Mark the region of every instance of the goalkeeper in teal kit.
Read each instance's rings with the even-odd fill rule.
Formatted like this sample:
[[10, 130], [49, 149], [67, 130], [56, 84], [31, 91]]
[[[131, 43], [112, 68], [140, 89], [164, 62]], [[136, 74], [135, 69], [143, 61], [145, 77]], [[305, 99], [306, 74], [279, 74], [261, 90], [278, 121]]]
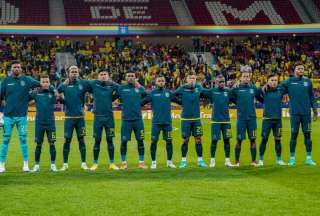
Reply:
[[318, 114], [317, 110], [318, 106], [314, 95], [312, 83], [310, 79], [304, 77], [304, 66], [301, 62], [297, 62], [294, 67], [294, 77], [291, 77], [281, 83], [280, 87], [281, 86], [289, 96], [290, 121], [291, 125], [290, 153], [290, 158], [288, 162], [288, 166], [293, 166], [296, 164], [295, 155], [296, 146], [299, 130], [300, 124], [304, 135], [304, 140], [306, 151], [306, 164], [311, 166], [316, 164], [312, 159], [311, 152], [312, 154], [311, 128], [311, 107], [313, 111], [314, 122], [317, 118]]
[[17, 127], [20, 145], [22, 150], [23, 166], [23, 171], [26, 172], [30, 171], [28, 163], [29, 157], [28, 153], [27, 134], [27, 114], [29, 99], [29, 91], [34, 88], [40, 86], [40, 82], [28, 76], [22, 75], [22, 70], [21, 63], [17, 61], [13, 61], [11, 66], [11, 70], [12, 74], [4, 79], [1, 84], [1, 101], [5, 101], [4, 112], [4, 119], [2, 143], [0, 155], [0, 173], [4, 172], [6, 171], [5, 164], [9, 145], [12, 134], [12, 130], [16, 124]]

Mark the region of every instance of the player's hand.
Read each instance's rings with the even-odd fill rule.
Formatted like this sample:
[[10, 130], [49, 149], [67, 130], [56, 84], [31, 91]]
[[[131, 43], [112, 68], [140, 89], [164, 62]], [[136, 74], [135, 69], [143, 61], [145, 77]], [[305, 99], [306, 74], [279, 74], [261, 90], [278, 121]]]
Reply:
[[313, 116], [313, 121], [317, 121], [318, 115], [316, 112]]
[[233, 88], [238, 88], [240, 86], [240, 82], [235, 81], [232, 87]]
[[135, 82], [135, 86], [136, 88], [140, 88], [141, 86], [141, 85], [136, 78]]
[[267, 85], [264, 85], [261, 89], [264, 94], [267, 90], [268, 88], [268, 86]]
[[68, 77], [63, 83], [65, 85], [69, 85], [70, 81]]

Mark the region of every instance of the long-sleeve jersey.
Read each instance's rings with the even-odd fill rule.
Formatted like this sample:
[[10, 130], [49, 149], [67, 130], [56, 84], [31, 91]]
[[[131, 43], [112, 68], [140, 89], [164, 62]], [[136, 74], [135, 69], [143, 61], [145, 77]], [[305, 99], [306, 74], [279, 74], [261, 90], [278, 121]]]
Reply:
[[4, 115], [10, 117], [22, 117], [27, 115], [29, 99], [29, 94], [30, 90], [36, 87], [40, 87], [40, 82], [28, 76], [23, 75], [18, 77], [9, 76], [5, 78], [1, 84], [1, 100], [5, 101], [4, 111]]
[[204, 89], [200, 86], [195, 86], [194, 88], [190, 87], [187, 85], [183, 85], [178, 88], [174, 93], [175, 96], [180, 100], [181, 100], [182, 107], [182, 111], [181, 118], [184, 119], [199, 119], [200, 117], [200, 98], [203, 94], [204, 93]]
[[241, 83], [238, 88], [233, 88], [231, 91], [231, 97], [234, 101], [236, 105], [237, 109], [237, 116], [238, 120], [249, 120], [256, 117], [255, 102], [255, 98], [258, 94], [257, 88], [252, 84], [248, 84], [246, 85]]
[[212, 104], [212, 121], [215, 122], [228, 122], [230, 121], [229, 108], [229, 103], [231, 102], [230, 93], [230, 89], [226, 88], [214, 88], [206, 90], [205, 91], [205, 96], [209, 99], [211, 104]]
[[134, 85], [130, 84], [124, 84], [119, 87], [117, 93], [117, 97], [119, 97], [121, 102], [122, 108], [122, 120], [138, 120], [142, 118], [141, 109], [142, 100], [146, 95], [145, 89], [143, 87], [137, 88]]
[[112, 103], [119, 87], [119, 85], [113, 82], [105, 82], [97, 80], [94, 80], [89, 82], [89, 92], [92, 93], [94, 101], [94, 109], [93, 111], [95, 115], [96, 116], [113, 117]]
[[264, 92], [263, 93], [262, 89], [258, 89], [258, 100], [264, 104], [264, 108], [263, 117], [267, 119], [281, 119], [282, 113], [282, 101], [284, 94], [284, 90], [280, 87], [278, 87], [273, 89], [271, 88], [266, 88], [268, 89]]
[[172, 120], [171, 113], [171, 102], [175, 102], [178, 103], [178, 101], [170, 90], [163, 88], [157, 88], [148, 93], [146, 97], [144, 98], [142, 103], [143, 105], [151, 102], [152, 110], [153, 114], [152, 123], [155, 124], [171, 124]]
[[58, 92], [64, 94], [65, 108], [65, 115], [68, 117], [82, 117], [84, 116], [84, 112], [85, 94], [89, 89], [89, 81], [85, 80], [74, 80], [67, 85], [61, 84], [58, 88]]
[[38, 92], [33, 92], [30, 94], [30, 98], [34, 100], [35, 100], [36, 106], [36, 123], [39, 124], [54, 124], [54, 108], [56, 100], [55, 97], [54, 92], [51, 90], [41, 90]]
[[280, 85], [285, 91], [289, 96], [290, 102], [289, 100], [290, 106], [290, 113], [293, 115], [310, 115], [311, 113], [310, 109], [312, 106], [314, 114], [317, 114], [317, 108], [318, 106], [314, 95], [312, 83], [310, 79], [303, 77], [291, 77], [281, 83]]

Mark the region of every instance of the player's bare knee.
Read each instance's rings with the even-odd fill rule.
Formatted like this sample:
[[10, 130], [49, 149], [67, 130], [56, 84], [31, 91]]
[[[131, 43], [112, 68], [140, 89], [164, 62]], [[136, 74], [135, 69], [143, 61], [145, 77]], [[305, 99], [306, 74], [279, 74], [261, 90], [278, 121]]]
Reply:
[[189, 138], [191, 137], [187, 137], [183, 139], [183, 144], [188, 144], [189, 142]]
[[195, 143], [197, 144], [201, 144], [202, 139], [201, 136], [197, 136], [199, 137], [195, 137]]

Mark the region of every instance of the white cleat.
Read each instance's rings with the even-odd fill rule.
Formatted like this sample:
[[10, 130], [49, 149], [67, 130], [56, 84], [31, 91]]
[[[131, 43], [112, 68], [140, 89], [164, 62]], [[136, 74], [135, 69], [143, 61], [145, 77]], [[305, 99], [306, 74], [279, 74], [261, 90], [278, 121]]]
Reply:
[[260, 167], [264, 166], [264, 161], [263, 160], [259, 160], [258, 165]]
[[68, 164], [66, 163], [64, 163], [61, 169], [59, 170], [63, 172], [68, 170]]
[[228, 167], [233, 167], [233, 165], [230, 161], [229, 159], [229, 161], [225, 161], [225, 166]]
[[31, 172], [40, 172], [40, 167], [37, 163], [35, 166], [34, 164], [33, 170], [32, 168]]
[[91, 166], [90, 170], [93, 171], [97, 170], [98, 166], [98, 164], [94, 163], [92, 167]]
[[150, 167], [150, 169], [156, 169], [157, 168], [157, 164], [156, 161], [152, 161], [152, 163]]
[[173, 163], [172, 161], [168, 161], [167, 163], [167, 167], [170, 168], [175, 169], [176, 167]]
[[216, 162], [215, 159], [211, 159], [209, 167], [214, 168], [216, 166]]
[[22, 167], [23, 172], [30, 172], [29, 165], [28, 166], [28, 161], [24, 161], [23, 168]]
[[4, 173], [6, 171], [5, 166], [5, 164], [4, 163], [0, 163], [0, 173]]
[[281, 166], [285, 166], [288, 164], [286, 163], [282, 160], [277, 160], [276, 163], [277, 165]]
[[86, 163], [84, 161], [81, 165], [81, 169], [86, 170], [88, 170], [89, 169]]
[[57, 172], [58, 171], [56, 165], [55, 164], [51, 164], [50, 171], [53, 172]]

